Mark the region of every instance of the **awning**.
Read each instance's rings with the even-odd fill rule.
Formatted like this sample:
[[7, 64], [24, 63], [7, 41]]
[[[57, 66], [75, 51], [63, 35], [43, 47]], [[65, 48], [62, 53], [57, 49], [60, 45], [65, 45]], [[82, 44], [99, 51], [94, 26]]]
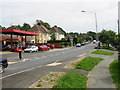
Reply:
[[3, 29], [5, 30], [0, 30], [0, 33], [5, 34], [9, 34], [18, 35], [25, 36], [29, 36], [40, 35], [38, 33], [34, 33], [25, 31], [13, 29]]

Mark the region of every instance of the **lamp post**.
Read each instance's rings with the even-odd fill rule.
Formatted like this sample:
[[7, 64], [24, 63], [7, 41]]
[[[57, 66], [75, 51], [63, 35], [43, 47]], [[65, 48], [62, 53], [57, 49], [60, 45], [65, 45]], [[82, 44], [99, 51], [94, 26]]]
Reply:
[[[95, 21], [96, 33], [96, 37], [97, 43], [99, 41], [98, 34], [97, 21], [97, 17], [96, 12], [93, 12], [89, 11], [90, 13], [94, 13], [95, 17]], [[84, 13], [87, 11], [80, 11]], [[97, 48], [98, 50], [98, 47]]]

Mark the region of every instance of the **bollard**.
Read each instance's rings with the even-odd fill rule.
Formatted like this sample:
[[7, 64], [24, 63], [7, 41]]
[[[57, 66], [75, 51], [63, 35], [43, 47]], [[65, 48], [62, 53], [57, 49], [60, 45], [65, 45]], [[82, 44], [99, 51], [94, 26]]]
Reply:
[[19, 59], [22, 59], [22, 51], [19, 51]]

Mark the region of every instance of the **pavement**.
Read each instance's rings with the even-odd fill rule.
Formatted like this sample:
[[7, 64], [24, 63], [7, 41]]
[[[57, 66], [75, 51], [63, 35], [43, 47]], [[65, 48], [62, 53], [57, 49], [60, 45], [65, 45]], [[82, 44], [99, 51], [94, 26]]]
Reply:
[[[113, 62], [115, 58], [116, 60], [118, 56], [117, 55], [117, 51], [108, 51], [110, 52], [114, 52], [115, 54], [111, 56], [107, 55], [100, 55], [94, 54], [90, 54], [90, 56], [95, 57], [99, 57], [105, 59], [99, 63], [97, 63], [99, 64], [95, 66], [93, 70], [89, 72], [88, 77], [88, 83], [87, 87], [90, 88], [115, 88], [115, 85], [113, 83], [113, 79], [112, 81], [111, 75], [109, 71], [109, 66], [112, 62], [112, 60]], [[103, 51], [107, 51], [109, 50], [105, 50]]]

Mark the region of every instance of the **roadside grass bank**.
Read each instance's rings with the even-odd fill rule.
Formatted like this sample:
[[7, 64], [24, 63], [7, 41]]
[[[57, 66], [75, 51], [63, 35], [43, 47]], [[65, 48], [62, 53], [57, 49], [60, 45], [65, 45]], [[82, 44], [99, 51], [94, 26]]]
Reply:
[[120, 65], [118, 61], [118, 59], [115, 59], [109, 66], [109, 71], [110, 69], [111, 76], [113, 80], [114, 85], [115, 83], [116, 88], [118, 88], [118, 90], [120, 90], [120, 73], [119, 69], [120, 71], [120, 66], [118, 65]]
[[60, 78], [57, 82], [58, 83], [54, 86], [52, 87], [55, 88], [86, 88], [87, 84], [87, 80], [88, 80], [87, 76], [86, 76], [82, 74], [80, 74], [74, 71], [70, 71], [61, 77]]
[[90, 53], [95, 54], [106, 55], [113, 55], [114, 53], [113, 52], [109, 52], [100, 50], [97, 50]]
[[103, 49], [114, 51], [115, 50], [111, 47], [108, 48], [107, 46], [103, 45], [102, 48]]
[[30, 86], [29, 88], [51, 88], [55, 85], [57, 84], [57, 79], [58, 81], [60, 77], [66, 74], [63, 72], [52, 72], [44, 76]]
[[76, 63], [75, 66], [76, 69], [80, 69], [90, 71], [101, 61], [104, 60], [102, 58], [92, 57], [89, 56], [85, 58], [81, 61]]

